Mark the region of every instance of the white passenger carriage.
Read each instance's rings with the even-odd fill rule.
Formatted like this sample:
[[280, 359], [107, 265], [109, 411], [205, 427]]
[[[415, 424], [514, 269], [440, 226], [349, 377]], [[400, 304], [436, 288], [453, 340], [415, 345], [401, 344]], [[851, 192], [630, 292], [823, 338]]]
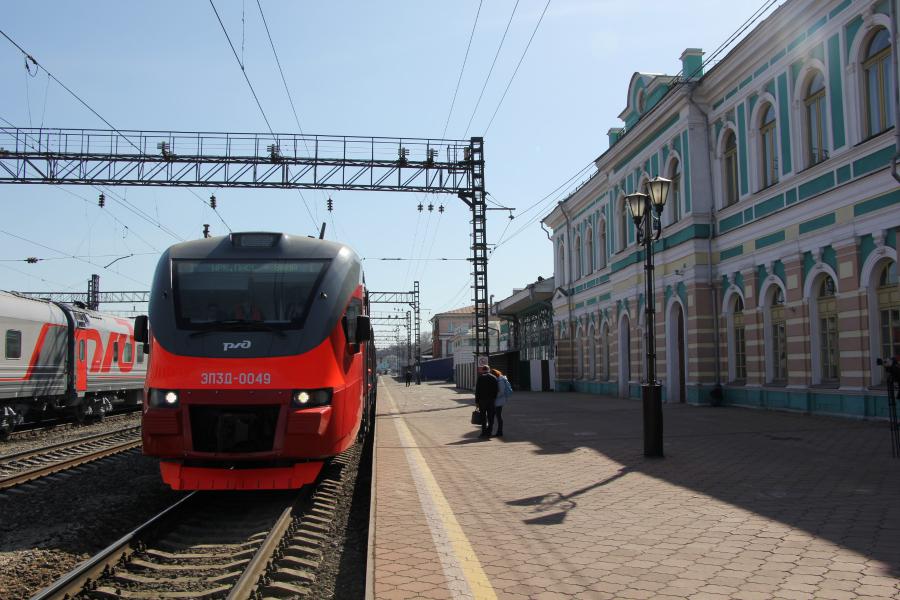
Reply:
[[0, 290], [0, 333], [3, 337], [3, 352], [0, 356], [0, 436], [5, 435], [17, 425], [41, 420], [51, 415], [73, 414], [80, 419], [101, 417], [116, 406], [141, 405], [146, 368], [143, 346], [135, 344], [130, 320], [90, 310], [79, 304], [67, 304], [29, 298]]

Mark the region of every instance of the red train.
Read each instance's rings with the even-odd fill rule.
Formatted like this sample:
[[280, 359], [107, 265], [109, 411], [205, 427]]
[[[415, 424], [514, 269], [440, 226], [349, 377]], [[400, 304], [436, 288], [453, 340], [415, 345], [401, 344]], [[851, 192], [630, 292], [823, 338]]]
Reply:
[[149, 317], [136, 318], [135, 338], [144, 343], [149, 359], [142, 424], [144, 454], [161, 458], [162, 479], [174, 489], [289, 489], [314, 481], [324, 461], [349, 447], [366, 432], [374, 416], [375, 388], [375, 354], [361, 259], [344, 244], [278, 233], [247, 232], [187, 242], [170, 247], [159, 260], [150, 294]]

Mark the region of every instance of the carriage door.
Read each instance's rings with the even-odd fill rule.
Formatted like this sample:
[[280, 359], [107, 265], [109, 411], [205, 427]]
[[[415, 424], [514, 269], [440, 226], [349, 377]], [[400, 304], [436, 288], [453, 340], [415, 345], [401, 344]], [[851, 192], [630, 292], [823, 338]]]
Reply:
[[87, 355], [86, 340], [82, 329], [76, 329], [75, 347], [75, 357], [76, 367], [75, 369], [76, 383], [75, 387], [77, 391], [82, 392], [87, 390]]

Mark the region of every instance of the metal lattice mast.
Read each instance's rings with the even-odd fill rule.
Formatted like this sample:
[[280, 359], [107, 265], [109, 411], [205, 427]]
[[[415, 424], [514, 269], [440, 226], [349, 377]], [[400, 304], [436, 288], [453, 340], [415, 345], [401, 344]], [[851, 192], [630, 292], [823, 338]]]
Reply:
[[473, 283], [475, 316], [476, 362], [483, 355], [487, 356], [489, 352], [488, 322], [489, 312], [487, 271], [488, 257], [486, 235], [486, 217], [487, 211], [484, 172], [483, 137], [472, 137], [471, 141], [470, 154], [471, 184], [472, 188], [471, 197], [466, 200], [472, 211], [472, 237]]
[[406, 311], [406, 331], [407, 337], [406, 341], [407, 349], [407, 368], [409, 368], [412, 364], [411, 330], [411, 315], [410, 311]]
[[100, 278], [98, 274], [92, 274], [91, 278], [88, 283], [88, 295], [86, 306], [92, 310], [99, 310], [99, 282]]
[[421, 384], [421, 327], [420, 304], [420, 297], [419, 282], [417, 279], [414, 283], [414, 307], [414, 327], [415, 349], [415, 367], [416, 383]]

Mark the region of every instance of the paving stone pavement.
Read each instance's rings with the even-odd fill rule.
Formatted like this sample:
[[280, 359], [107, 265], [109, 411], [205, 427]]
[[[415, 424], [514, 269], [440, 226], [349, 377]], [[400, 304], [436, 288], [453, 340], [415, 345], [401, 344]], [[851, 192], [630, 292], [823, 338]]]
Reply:
[[664, 406], [665, 459], [643, 458], [640, 401], [570, 393], [515, 393], [505, 409], [504, 438], [479, 439], [480, 428], [469, 424], [473, 396], [441, 383], [407, 387], [383, 377], [378, 399], [374, 552], [374, 596], [379, 599], [442, 598], [557, 599], [834, 599], [900, 598], [900, 459], [891, 459], [887, 423], [725, 407]]

